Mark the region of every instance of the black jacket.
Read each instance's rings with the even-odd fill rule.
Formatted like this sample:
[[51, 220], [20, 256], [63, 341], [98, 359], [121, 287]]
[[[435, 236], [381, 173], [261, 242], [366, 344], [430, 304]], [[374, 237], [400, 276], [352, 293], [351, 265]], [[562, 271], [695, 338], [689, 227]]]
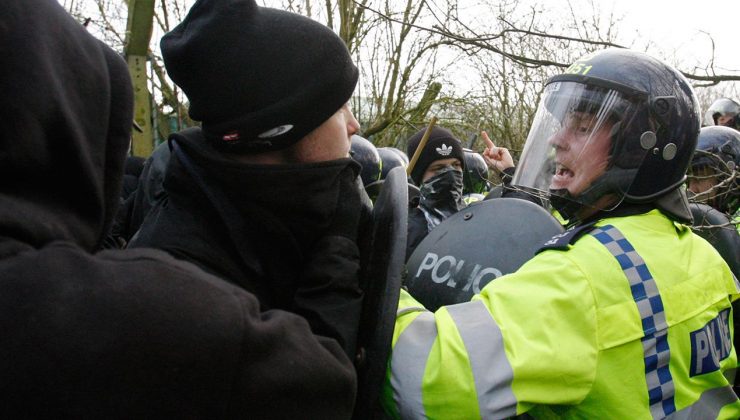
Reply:
[[406, 251], [406, 259], [407, 261], [413, 252], [422, 240], [426, 237], [429, 232], [426, 219], [422, 211], [418, 207], [409, 208], [408, 217], [408, 226], [407, 224], [408, 231]]
[[262, 310], [255, 296], [186, 262], [178, 261], [161, 251], [142, 249], [93, 253], [109, 228], [118, 201], [132, 118], [132, 93], [126, 64], [63, 11], [57, 0], [7, 0], [0, 2], [0, 49], [5, 52], [0, 81], [0, 123], [0, 284], [0, 418], [346, 418], [351, 415], [357, 383], [352, 365], [335, 340], [313, 334], [305, 319], [282, 310]]

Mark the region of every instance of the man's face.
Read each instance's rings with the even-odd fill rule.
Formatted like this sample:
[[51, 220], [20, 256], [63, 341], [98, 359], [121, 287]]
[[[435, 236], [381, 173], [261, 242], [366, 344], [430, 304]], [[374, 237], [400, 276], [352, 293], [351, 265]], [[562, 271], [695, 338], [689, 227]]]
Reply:
[[734, 128], [734, 121], [735, 115], [731, 114], [723, 114], [725, 115], [720, 115], [717, 119], [717, 125], [719, 125]]
[[555, 149], [556, 172], [551, 181], [550, 190], [567, 189], [572, 196], [577, 196], [587, 189], [593, 181], [605, 172], [608, 165], [610, 145], [610, 133], [613, 123], [606, 122], [597, 128], [597, 118], [592, 114], [580, 112], [572, 112], [566, 118], [562, 128], [548, 140]]
[[693, 175], [688, 178], [688, 190], [695, 194], [707, 193], [703, 201], [711, 200], [716, 194], [716, 190], [712, 189], [718, 184], [719, 180], [717, 174], [713, 169], [707, 167], [703, 167], [693, 171]]
[[299, 162], [307, 163], [333, 160], [348, 157], [351, 143], [351, 136], [359, 131], [360, 126], [351, 111], [349, 104], [345, 104], [334, 114], [321, 125], [315, 129], [304, 138], [296, 144], [294, 154]]
[[423, 175], [422, 179], [422, 183], [427, 181], [428, 179], [432, 177], [440, 170], [447, 166], [451, 166], [457, 170], [462, 171], [462, 165], [459, 159], [455, 158], [450, 158], [446, 159], [442, 159], [434, 161], [429, 165]]

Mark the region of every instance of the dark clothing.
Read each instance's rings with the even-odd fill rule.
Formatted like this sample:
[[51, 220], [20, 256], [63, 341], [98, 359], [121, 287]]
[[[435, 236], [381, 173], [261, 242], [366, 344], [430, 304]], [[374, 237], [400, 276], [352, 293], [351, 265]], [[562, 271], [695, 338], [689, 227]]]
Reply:
[[349, 165], [356, 165], [348, 159], [336, 161], [295, 165], [248, 165], [228, 159], [214, 149], [203, 138], [200, 128], [190, 128], [172, 136], [195, 166], [208, 191], [203, 191], [177, 152], [171, 157], [164, 183], [167, 198], [157, 207], [151, 211], [131, 243], [131, 247], [147, 246], [165, 250], [177, 258], [193, 262], [205, 270], [229, 281], [256, 295], [264, 309], [279, 308], [289, 310], [305, 317], [316, 333], [337, 339], [349, 355], [353, 355], [361, 307], [362, 295], [359, 285], [359, 250], [354, 240], [325, 233], [335, 221], [335, 209], [340, 201], [338, 184], [343, 177], [357, 177]]
[[126, 222], [125, 234], [128, 242], [140, 227], [149, 211], [153, 208], [166, 197], [163, 185], [165, 173], [170, 159], [170, 150], [167, 143], [162, 143], [154, 149], [151, 155], [145, 162], [139, 179], [139, 183], [133, 197], [132, 201], [129, 205], [129, 213]]
[[141, 174], [143, 170], [143, 166], [145, 161], [144, 158], [136, 156], [126, 156], [124, 175], [122, 192], [121, 196], [123, 200], [126, 200], [130, 195], [134, 193], [137, 188]]
[[134, 201], [133, 196], [136, 193], [139, 182], [139, 178], [142, 172], [144, 163], [144, 159], [136, 156], [127, 156], [125, 163], [122, 191], [119, 206], [110, 233], [105, 239], [101, 247], [103, 249], [123, 249], [130, 238], [127, 231]]
[[407, 261], [420, 242], [424, 239], [429, 232], [426, 219], [422, 211], [417, 207], [409, 209], [408, 218], [408, 231], [406, 253], [406, 259]]
[[312, 334], [305, 319], [284, 311], [261, 311], [256, 297], [205, 272], [186, 262], [180, 262], [160, 251], [145, 249], [103, 252], [92, 256], [71, 242], [57, 241], [36, 250], [21, 241], [5, 238], [1, 241], [0, 276], [2, 284], [0, 327], [4, 331], [0, 351], [0, 415], [4, 418], [35, 417], [64, 418], [349, 418], [355, 399], [355, 376], [352, 365], [334, 340]]
[[303, 318], [282, 310], [263, 311], [252, 294], [155, 249], [94, 252], [108, 231], [120, 197], [124, 161], [131, 128], [133, 100], [127, 65], [116, 53], [92, 37], [53, 0], [5, 0], [0, 3], [0, 49], [5, 53], [0, 80], [0, 174], [0, 356], [0, 418], [347, 418], [352, 414], [356, 385], [354, 368], [335, 340], [315, 335]]
[[145, 161], [136, 181], [136, 185], [130, 194], [126, 195], [126, 175], [124, 175], [124, 188], [123, 197], [118, 209], [111, 231], [102, 245], [102, 249], [121, 249], [126, 247], [128, 243], [138, 230], [148, 212], [166, 197], [163, 186], [164, 175], [170, 158], [170, 151], [167, 143], [162, 143], [155, 149], [150, 157]]

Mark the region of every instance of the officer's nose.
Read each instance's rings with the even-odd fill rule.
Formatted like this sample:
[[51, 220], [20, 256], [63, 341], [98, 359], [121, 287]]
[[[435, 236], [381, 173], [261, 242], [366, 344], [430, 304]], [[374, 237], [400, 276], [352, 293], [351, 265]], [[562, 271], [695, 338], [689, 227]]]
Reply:
[[553, 135], [548, 139], [548, 143], [556, 149], [559, 150], [566, 150], [568, 149], [567, 130], [564, 128], [562, 128]]

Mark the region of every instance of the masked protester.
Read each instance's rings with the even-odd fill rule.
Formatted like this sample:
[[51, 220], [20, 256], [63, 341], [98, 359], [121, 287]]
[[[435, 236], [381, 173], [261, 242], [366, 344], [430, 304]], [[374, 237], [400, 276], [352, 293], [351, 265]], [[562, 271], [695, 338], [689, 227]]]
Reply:
[[[420, 190], [418, 200], [413, 208], [409, 210], [406, 260], [413, 251], [429, 232], [443, 221], [466, 206], [463, 197], [463, 181], [464, 155], [461, 143], [449, 130], [435, 125], [432, 130], [425, 146], [420, 155], [410, 176], [413, 182], [418, 185]], [[426, 128], [413, 135], [408, 141], [408, 155], [413, 156], [420, 143]]]
[[169, 138], [170, 156], [163, 185], [166, 198], [150, 211], [128, 247], [155, 247], [190, 262], [256, 295], [264, 309], [285, 309], [305, 317], [314, 332], [336, 340], [353, 359], [363, 296], [359, 286], [360, 230], [372, 208], [362, 189], [358, 164], [349, 158], [350, 138], [360, 127], [347, 104], [359, 78], [357, 69], [341, 39], [324, 25], [294, 13], [258, 6], [254, 0], [198, 0], [182, 22], [160, 40], [167, 73], [188, 96], [190, 117], [203, 124], [174, 134]]
[[[0, 417], [8, 419], [27, 418], [350, 418], [355, 400], [357, 380], [353, 366], [336, 339], [313, 331], [305, 318], [284, 310], [267, 310], [252, 293], [157, 249], [137, 249], [97, 251], [110, 226], [119, 202], [133, 111], [133, 93], [126, 63], [117, 53], [93, 37], [54, 0], [3, 0], [0, 4], [0, 50], [4, 51], [0, 82], [0, 123], [0, 257], [0, 327], [2, 334], [0, 349]], [[315, 277], [305, 276], [303, 287], [323, 288]]]
[[391, 416], [405, 418], [506, 418], [526, 413], [535, 418], [706, 418], [740, 419], [740, 403], [732, 388], [737, 360], [732, 337], [733, 302], [740, 297], [739, 285], [727, 265], [711, 245], [693, 233], [684, 182], [700, 128], [699, 106], [688, 81], [677, 71], [659, 60], [638, 52], [613, 48], [582, 57], [561, 74], [548, 80], [512, 182], [514, 186], [546, 197], [571, 221], [573, 228], [552, 238], [517, 271], [491, 281], [469, 302], [442, 307], [432, 314], [402, 289], [389, 372], [386, 406]]

